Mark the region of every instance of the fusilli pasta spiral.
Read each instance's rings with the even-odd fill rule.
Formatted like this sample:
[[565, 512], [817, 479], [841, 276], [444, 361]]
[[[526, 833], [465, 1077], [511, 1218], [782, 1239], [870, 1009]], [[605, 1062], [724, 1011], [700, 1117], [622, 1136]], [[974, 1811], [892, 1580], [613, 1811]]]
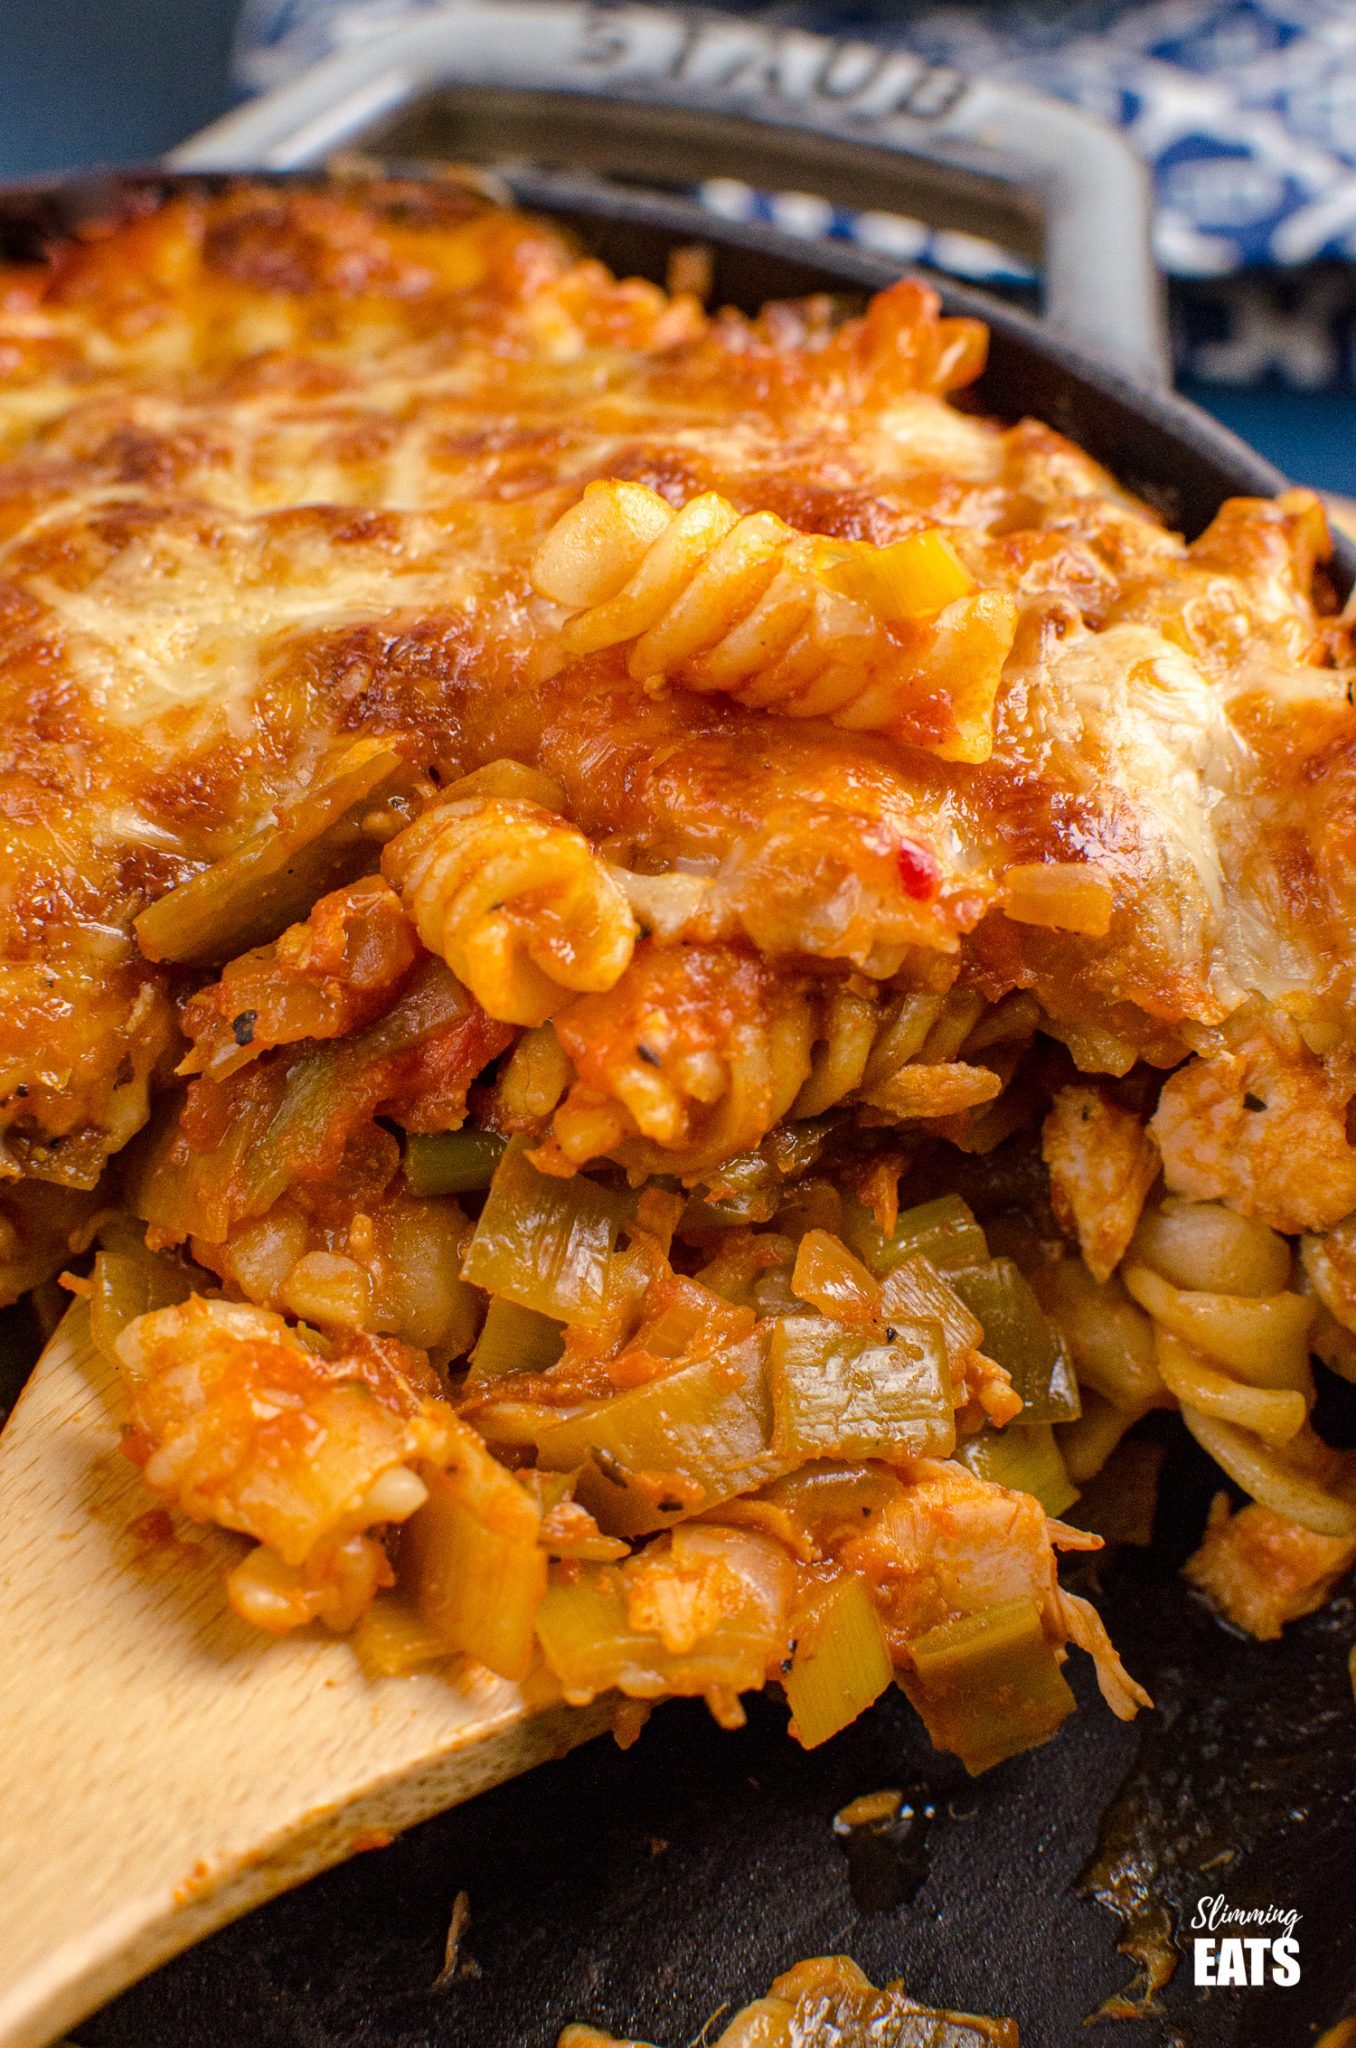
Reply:
[[798, 976], [781, 974], [742, 952], [727, 948], [646, 946], [639, 949], [630, 970], [609, 995], [581, 998], [555, 1019], [558, 1038], [573, 1061], [579, 1079], [555, 1113], [552, 1136], [573, 1165], [604, 1153], [619, 1157], [629, 1168], [690, 1174], [754, 1147], [785, 1116], [809, 1071], [814, 1007]]
[[[1056, 1322], [1069, 1334], [1080, 1374], [1097, 1393], [1080, 1421], [1061, 1432], [1072, 1475], [1085, 1479], [1098, 1469], [1132, 1421], [1148, 1407], [1173, 1401], [1201, 1445], [1248, 1494], [1309, 1531], [1336, 1538], [1356, 1528], [1356, 1512], [1334, 1487], [1308, 1417], [1315, 1396], [1308, 1341], [1317, 1303], [1291, 1288], [1291, 1249], [1277, 1232], [1222, 1205], [1169, 1198], [1146, 1213], [1111, 1289], [1100, 1287], [1095, 1319], [1079, 1317], [1079, 1289], [1064, 1285], [1045, 1297]], [[1150, 1324], [1144, 1335], [1130, 1325], [1136, 1313], [1120, 1292], [1120, 1283]], [[1101, 1340], [1089, 1355], [1084, 1332], [1091, 1319], [1101, 1324]], [[1106, 1311], [1111, 1304], [1122, 1327], [1113, 1333]], [[1153, 1364], [1143, 1353], [1151, 1331]]]
[[702, 493], [676, 513], [660, 495], [632, 482], [595, 482], [550, 531], [534, 559], [531, 576], [539, 594], [573, 611], [560, 639], [567, 657], [630, 642], [629, 673], [649, 686], [673, 681], [700, 692], [726, 692], [745, 704], [797, 717], [823, 717], [849, 729], [884, 732], [950, 760], [983, 762], [992, 750], [994, 702], [1002, 664], [1012, 644], [1016, 610], [1004, 594], [979, 591], [939, 530], [929, 529], [887, 546], [804, 535], [767, 511], [742, 516], [719, 493]]
[[630, 962], [638, 929], [626, 899], [582, 832], [531, 802], [505, 797], [470, 797], [431, 808], [393, 840], [383, 856], [383, 873], [399, 890], [425, 944], [445, 959], [491, 1017], [512, 1024], [540, 1026], [571, 993], [612, 989]]
[[820, 1001], [810, 1073], [793, 1106], [795, 1116], [814, 1116], [851, 1098], [898, 1120], [947, 1116], [990, 1102], [1001, 1093], [1002, 1075], [992, 1067], [959, 1058], [983, 1012], [982, 998], [970, 991], [886, 993], [849, 980]]
[[984, 1006], [972, 992], [882, 994], [855, 977], [827, 992], [813, 990], [794, 972], [776, 972], [733, 947], [665, 946], [646, 941], [620, 983], [607, 995], [581, 998], [555, 1016], [555, 1035], [573, 1064], [575, 1082], [553, 1115], [552, 1137], [572, 1166], [607, 1154], [636, 1170], [693, 1173], [756, 1147], [784, 1116], [808, 1120], [851, 1100], [862, 1104], [881, 1122], [942, 1118], [991, 1101], [1002, 1091], [1003, 1072], [958, 1058]]

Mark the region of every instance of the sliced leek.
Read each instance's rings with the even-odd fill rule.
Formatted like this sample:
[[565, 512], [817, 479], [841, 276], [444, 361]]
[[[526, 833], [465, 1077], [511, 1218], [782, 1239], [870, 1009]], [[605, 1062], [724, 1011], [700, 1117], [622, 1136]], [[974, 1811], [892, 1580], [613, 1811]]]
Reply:
[[464, 1279], [540, 1313], [564, 1321], [588, 1325], [600, 1323], [606, 1314], [608, 1276], [625, 1203], [581, 1174], [565, 1179], [540, 1173], [528, 1159], [522, 1139], [510, 1142], [497, 1169], [463, 1264]]
[[900, 1262], [918, 1255], [926, 1257], [937, 1270], [948, 1274], [953, 1267], [971, 1265], [987, 1260], [988, 1248], [983, 1232], [968, 1205], [958, 1195], [948, 1195], [900, 1212], [893, 1231], [885, 1235], [869, 1212], [857, 1201], [846, 1204], [845, 1228], [853, 1249], [882, 1279]]
[[1012, 1259], [998, 1258], [947, 1270], [947, 1282], [983, 1325], [983, 1352], [1005, 1368], [1024, 1406], [1017, 1424], [1061, 1422], [1077, 1418], [1081, 1406], [1072, 1360], [1065, 1340], [1053, 1329], [1029, 1283]]
[[961, 1442], [955, 1453], [956, 1459], [980, 1479], [1034, 1496], [1051, 1516], [1060, 1516], [1079, 1498], [1079, 1489], [1072, 1482], [1052, 1426], [1047, 1423], [1000, 1430], [985, 1429]]
[[613, 1687], [633, 1697], [651, 1698], [666, 1694], [736, 1694], [763, 1686], [769, 1669], [785, 1656], [790, 1566], [769, 1539], [738, 1529], [695, 1525], [632, 1559], [626, 1566], [584, 1565], [556, 1571], [538, 1613], [538, 1635], [544, 1655], [570, 1703], [582, 1703]]
[[846, 1575], [830, 1583], [794, 1613], [792, 1624], [794, 1647], [782, 1682], [793, 1715], [790, 1732], [805, 1748], [817, 1747], [855, 1719], [886, 1689], [894, 1673], [878, 1614], [862, 1579]]
[[979, 1320], [927, 1257], [918, 1253], [894, 1266], [880, 1289], [880, 1310], [887, 1324], [911, 1318], [933, 1318], [941, 1324], [950, 1357], [954, 1362], [971, 1350], [982, 1348], [983, 1328]]
[[470, 1385], [477, 1387], [485, 1381], [517, 1373], [540, 1373], [548, 1370], [559, 1360], [564, 1343], [562, 1323], [505, 1297], [493, 1295], [470, 1360]]
[[853, 1330], [824, 1316], [804, 1315], [779, 1318], [774, 1327], [768, 1349], [768, 1373], [773, 1405], [773, 1447], [791, 1459], [829, 1457], [882, 1459], [893, 1463], [924, 1456], [947, 1456], [955, 1442], [955, 1421], [945, 1339], [940, 1323], [930, 1319], [890, 1325], [883, 1340], [872, 1330]]
[[506, 1679], [523, 1680], [531, 1669], [536, 1613], [547, 1584], [547, 1558], [539, 1542], [541, 1514], [523, 1486], [487, 1453], [468, 1451], [463, 1464], [449, 1473], [427, 1472], [428, 1499], [406, 1523], [401, 1543], [400, 1576], [424, 1617], [437, 1628], [447, 1643]]
[[786, 1468], [789, 1459], [772, 1448], [770, 1412], [759, 1344], [750, 1338], [719, 1357], [685, 1366], [536, 1431], [538, 1463], [549, 1469], [581, 1471], [576, 1495], [609, 1535], [636, 1535], [671, 1525], [680, 1517], [752, 1490]]
[[382, 739], [362, 739], [320, 770], [305, 793], [263, 820], [254, 834], [209, 866], [157, 899], [134, 919], [141, 948], [151, 960], [199, 963], [226, 958], [276, 936], [294, 917], [304, 916], [317, 898], [373, 861], [374, 844], [363, 829], [367, 818], [403, 766], [398, 752]]
[[101, 1251], [94, 1260], [89, 1301], [91, 1335], [100, 1351], [111, 1364], [118, 1365], [116, 1339], [133, 1320], [151, 1311], [184, 1302], [193, 1291], [193, 1280], [186, 1270], [168, 1260], [148, 1254], [137, 1256]]
[[901, 1676], [901, 1683], [925, 1723], [934, 1746], [955, 1753], [973, 1775], [980, 1773], [1012, 1755], [1047, 1741], [1076, 1704], [1061, 1670], [1058, 1653], [1045, 1634], [1034, 1601], [1023, 1596], [940, 1625], [908, 1644], [913, 1668]]
[[505, 1150], [506, 1140], [492, 1132], [467, 1128], [431, 1135], [413, 1134], [406, 1139], [405, 1174], [411, 1191], [418, 1196], [455, 1195], [488, 1188]]

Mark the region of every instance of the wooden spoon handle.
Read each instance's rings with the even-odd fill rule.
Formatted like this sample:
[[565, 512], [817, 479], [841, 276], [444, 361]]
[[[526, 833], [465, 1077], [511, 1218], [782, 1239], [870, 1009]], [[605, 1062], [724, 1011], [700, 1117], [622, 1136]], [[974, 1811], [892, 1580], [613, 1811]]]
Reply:
[[224, 1606], [223, 1573], [235, 1553], [228, 1537], [146, 1515], [150, 1500], [135, 1470], [119, 1453], [112, 1373], [91, 1342], [84, 1307], [75, 1306], [48, 1347], [0, 1442], [0, 1900], [0, 2048], [38, 2048], [159, 1963], [243, 1911], [353, 1852], [566, 1749], [604, 1726], [609, 1709], [567, 1710], [548, 1684], [511, 1685], [484, 1674], [367, 1680], [346, 1643], [314, 1635], [271, 1641], [237, 1621]]

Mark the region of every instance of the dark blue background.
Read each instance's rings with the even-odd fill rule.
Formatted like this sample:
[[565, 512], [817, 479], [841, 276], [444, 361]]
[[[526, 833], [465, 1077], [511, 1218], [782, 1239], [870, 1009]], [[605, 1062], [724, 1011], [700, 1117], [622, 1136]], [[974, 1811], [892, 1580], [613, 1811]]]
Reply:
[[[237, 95], [229, 75], [230, 46], [239, 0], [0, 0], [0, 180], [86, 165], [148, 159], [182, 139], [229, 106]], [[1297, 479], [1356, 496], [1356, 402], [1349, 398], [1198, 387], [1191, 392]]]
[[155, 156], [222, 112], [235, 95], [229, 77], [229, 51], [239, 0], [0, 0], [0, 177], [12, 178], [99, 162], [126, 162]]

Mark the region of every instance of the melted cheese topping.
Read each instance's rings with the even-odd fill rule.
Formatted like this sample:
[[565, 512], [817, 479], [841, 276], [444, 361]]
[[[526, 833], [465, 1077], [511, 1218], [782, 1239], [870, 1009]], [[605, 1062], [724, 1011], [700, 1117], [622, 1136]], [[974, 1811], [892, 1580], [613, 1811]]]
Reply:
[[[232, 191], [182, 199], [0, 279], [0, 1084], [9, 1169], [85, 1186], [142, 1119], [172, 1043], [169, 973], [140, 956], [131, 921], [153, 899], [269, 824], [355, 736], [392, 737], [415, 772], [444, 780], [501, 755], [543, 767], [564, 787], [572, 818], [621, 867], [700, 879], [691, 933], [835, 976], [967, 977], [989, 998], [1027, 986], [1083, 1064], [1122, 1071], [1137, 1054], [1170, 1065], [1259, 995], [1332, 1044], [1351, 991], [1352, 655], [1345, 630], [1314, 601], [1323, 522], [1312, 500], [1233, 504], [1189, 547], [1072, 445], [1036, 422], [1004, 427], [947, 402], [983, 361], [982, 329], [938, 318], [930, 293], [905, 282], [841, 325], [826, 302], [771, 308], [752, 322], [606, 273], [549, 228], [436, 184]], [[591, 479], [637, 479], [678, 504], [707, 489], [808, 532], [885, 542], [939, 524], [979, 584], [1015, 597], [1021, 620], [1000, 693], [995, 757], [982, 768], [944, 765], [893, 742], [681, 694], [648, 696], [615, 650], [551, 669], [554, 608], [533, 593], [526, 570], [543, 535]], [[1003, 915], [1004, 874], [1034, 862], [1091, 865], [1109, 884], [1115, 907], [1106, 937], [1041, 929]]]

